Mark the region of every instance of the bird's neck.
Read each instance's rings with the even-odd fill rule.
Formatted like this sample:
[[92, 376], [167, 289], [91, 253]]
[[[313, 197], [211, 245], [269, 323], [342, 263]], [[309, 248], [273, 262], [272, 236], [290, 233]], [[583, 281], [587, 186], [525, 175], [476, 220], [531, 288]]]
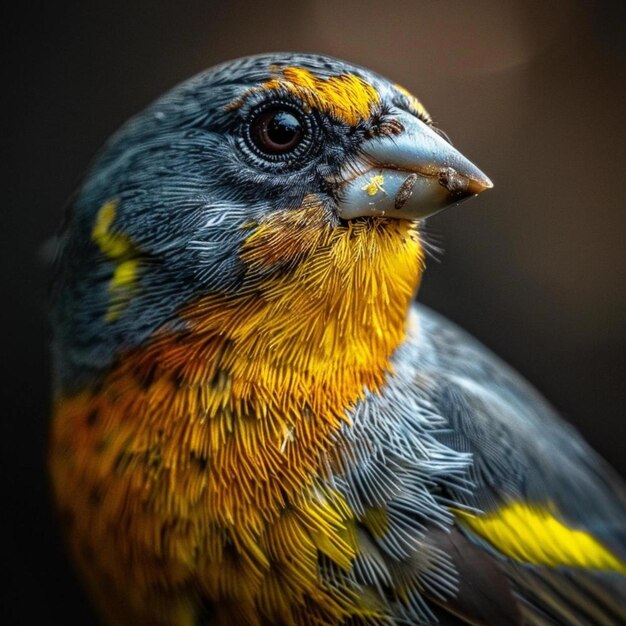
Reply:
[[334, 440], [348, 417], [350, 408], [369, 391], [377, 392], [391, 369], [390, 357], [405, 335], [406, 314], [421, 274], [422, 252], [415, 227], [410, 222], [391, 220], [364, 221], [331, 228], [314, 222], [315, 215], [296, 214], [255, 226], [242, 249], [242, 260], [248, 266], [254, 287], [235, 297], [206, 296], [185, 311], [186, 330], [156, 336], [148, 347], [127, 356], [107, 379], [105, 391], [61, 403], [59, 423], [65, 423], [75, 439], [79, 426], [86, 439], [80, 446], [83, 451], [104, 436], [111, 442], [106, 452], [119, 459], [130, 450], [158, 447], [162, 464], [176, 468], [177, 476], [185, 477], [184, 468], [199, 463], [203, 466], [206, 504], [218, 525], [232, 525], [234, 520], [256, 527], [262, 517], [313, 485], [327, 467]]
[[401, 220], [367, 220], [330, 227], [323, 220], [322, 210], [316, 206], [276, 216], [256, 226], [242, 246], [241, 258], [248, 271], [247, 287], [237, 297], [208, 296], [193, 305], [185, 314], [191, 331], [167, 352], [166, 362], [176, 363], [181, 379], [192, 385], [216, 384], [238, 398], [250, 398], [262, 390], [292, 405], [310, 398], [331, 396], [345, 410], [365, 389], [376, 390], [389, 370], [389, 359], [404, 337], [407, 312], [421, 277], [423, 254], [415, 224]]
[[[214, 509], [237, 518], [236, 507], [247, 500], [246, 494], [269, 470], [274, 479], [265, 485], [267, 501], [279, 502], [292, 484], [307, 485], [318, 476], [326, 453], [344, 422], [348, 421], [349, 409], [369, 391], [376, 393], [391, 370], [390, 358], [404, 338], [407, 312], [421, 276], [423, 254], [415, 224], [398, 220], [366, 220], [331, 228], [315, 222], [315, 208], [304, 214], [292, 213], [255, 226], [242, 248], [241, 259], [247, 266], [254, 286], [235, 297], [206, 296], [184, 312], [189, 330], [175, 338], [163, 337], [144, 361], [149, 371], [157, 366], [156, 380], [164, 381], [167, 388], [176, 380], [179, 405], [195, 420], [193, 439], [202, 447], [199, 456], [215, 460], [215, 472], [230, 485], [214, 495], [221, 504]], [[249, 504], [243, 504], [247, 515], [251, 514]]]

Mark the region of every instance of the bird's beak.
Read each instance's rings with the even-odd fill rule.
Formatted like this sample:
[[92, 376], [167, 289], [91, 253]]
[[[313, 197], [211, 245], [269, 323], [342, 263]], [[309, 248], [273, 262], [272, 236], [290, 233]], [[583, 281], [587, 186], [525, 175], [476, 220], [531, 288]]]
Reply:
[[343, 177], [338, 190], [338, 213], [341, 218], [348, 219], [364, 216], [383, 216], [407, 219], [421, 219], [492, 187], [490, 179], [441, 136], [426, 124], [407, 112], [395, 110], [390, 113], [402, 128], [400, 132], [368, 139], [363, 142], [358, 160], [350, 166]]

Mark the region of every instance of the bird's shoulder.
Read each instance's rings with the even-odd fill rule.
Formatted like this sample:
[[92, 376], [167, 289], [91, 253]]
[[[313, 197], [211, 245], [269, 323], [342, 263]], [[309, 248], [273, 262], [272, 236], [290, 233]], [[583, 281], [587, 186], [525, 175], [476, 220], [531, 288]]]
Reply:
[[426, 394], [443, 421], [437, 438], [452, 449], [472, 454], [471, 477], [476, 489], [464, 501], [483, 511], [522, 502], [546, 506], [564, 522], [578, 528], [586, 528], [606, 541], [624, 558], [626, 554], [624, 523], [626, 516], [626, 493], [620, 480], [572, 426], [566, 422], [530, 383], [474, 338], [451, 322], [423, 306], [415, 305], [411, 311], [407, 343], [395, 367], [415, 367], [417, 378], [426, 377], [429, 385], [420, 385], [421, 392]]
[[[453, 560], [456, 571], [472, 570], [472, 593], [464, 594], [461, 588], [456, 599], [446, 610], [496, 623], [512, 623], [512, 604], [503, 600], [501, 619], [493, 614], [493, 593], [483, 586], [482, 576], [493, 585], [494, 577], [493, 564], [508, 577], [530, 623], [622, 623], [626, 618], [626, 610], [620, 598], [626, 590], [626, 489], [612, 471], [580, 436], [528, 382], [470, 335], [424, 306], [415, 305], [409, 314], [406, 340], [394, 356], [393, 394], [429, 412], [433, 426], [430, 432], [438, 442], [468, 460], [466, 484], [450, 481], [436, 497], [454, 514], [455, 526], [445, 540], [453, 547], [435, 541]], [[489, 600], [485, 606], [475, 605], [477, 587]], [[379, 402], [390, 402], [383, 392]]]

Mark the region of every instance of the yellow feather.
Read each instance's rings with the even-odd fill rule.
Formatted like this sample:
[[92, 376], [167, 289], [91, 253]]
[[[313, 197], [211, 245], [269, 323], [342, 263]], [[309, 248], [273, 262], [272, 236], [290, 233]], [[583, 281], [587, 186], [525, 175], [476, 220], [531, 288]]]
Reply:
[[139, 261], [137, 257], [137, 250], [128, 237], [122, 233], [112, 232], [112, 226], [116, 216], [117, 208], [117, 201], [112, 200], [103, 204], [98, 213], [92, 231], [92, 239], [98, 246], [101, 252], [115, 264], [112, 278], [109, 284], [110, 300], [110, 305], [105, 315], [105, 321], [110, 322], [116, 321], [130, 300], [137, 281], [139, 266]]
[[[338, 597], [318, 583], [317, 554], [323, 553], [341, 568], [350, 569], [357, 550], [353, 518], [347, 503], [324, 486], [329, 467], [322, 459], [331, 455], [340, 426], [348, 420], [347, 410], [363, 397], [364, 390], [378, 391], [390, 370], [389, 357], [405, 336], [405, 315], [421, 273], [422, 251], [413, 224], [397, 220], [365, 221], [331, 227], [323, 208], [308, 198], [301, 209], [272, 215], [250, 230], [239, 254], [250, 275], [257, 277], [254, 290], [230, 297], [204, 296], [182, 312], [188, 331], [180, 335], [159, 333], [145, 346], [125, 354], [97, 392], [59, 399], [52, 431], [52, 471], [60, 506], [73, 513], [72, 548], [79, 563], [100, 573], [91, 586], [100, 594], [104, 578], [125, 594], [138, 613], [150, 605], [154, 587], [192, 591], [199, 589], [214, 602], [231, 602], [250, 624], [253, 606], [263, 607], [268, 618], [295, 620], [314, 605], [321, 622], [339, 622], [351, 615], [374, 615], [370, 599], [352, 594]], [[111, 231], [115, 213], [112, 207], [103, 209], [94, 238], [122, 261], [124, 247]], [[91, 564], [86, 565], [85, 545], [89, 547]]]
[[[282, 69], [279, 76], [265, 83], [260, 87], [251, 89], [248, 93], [253, 93], [262, 90], [278, 90], [282, 89], [292, 93], [310, 108], [322, 111], [353, 126], [362, 120], [370, 118], [374, 109], [380, 104], [380, 98], [375, 88], [359, 76], [347, 73], [342, 75], [323, 78], [317, 76], [305, 68], [297, 67], [287, 67]], [[229, 104], [226, 108], [237, 108], [242, 105], [243, 99], [239, 98]]]
[[517, 561], [554, 567], [565, 566], [614, 571], [626, 575], [626, 565], [622, 562], [588, 532], [567, 526], [545, 507], [516, 502], [506, 505], [493, 512], [480, 516], [462, 511], [455, 511], [457, 518], [507, 556]]

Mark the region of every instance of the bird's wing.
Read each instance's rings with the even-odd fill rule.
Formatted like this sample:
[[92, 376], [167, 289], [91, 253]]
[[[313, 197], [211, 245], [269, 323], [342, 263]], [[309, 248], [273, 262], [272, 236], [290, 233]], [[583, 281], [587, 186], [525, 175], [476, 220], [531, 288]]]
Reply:
[[452, 534], [433, 534], [433, 540], [449, 554], [461, 577], [472, 576], [465, 595], [479, 606], [463, 607], [463, 584], [457, 600], [448, 606], [469, 623], [511, 623], [511, 617], [488, 616], [490, 602], [503, 615], [499, 604], [506, 595], [495, 573], [505, 572], [524, 619], [531, 624], [626, 624], [626, 499], [624, 487], [605, 464], [527, 383], [481, 345], [447, 321], [420, 306], [417, 310], [418, 330], [410, 340], [419, 359], [419, 371], [433, 407], [444, 419], [444, 426], [436, 434], [437, 439], [454, 450], [471, 454], [471, 488], [447, 487], [456, 526]]

